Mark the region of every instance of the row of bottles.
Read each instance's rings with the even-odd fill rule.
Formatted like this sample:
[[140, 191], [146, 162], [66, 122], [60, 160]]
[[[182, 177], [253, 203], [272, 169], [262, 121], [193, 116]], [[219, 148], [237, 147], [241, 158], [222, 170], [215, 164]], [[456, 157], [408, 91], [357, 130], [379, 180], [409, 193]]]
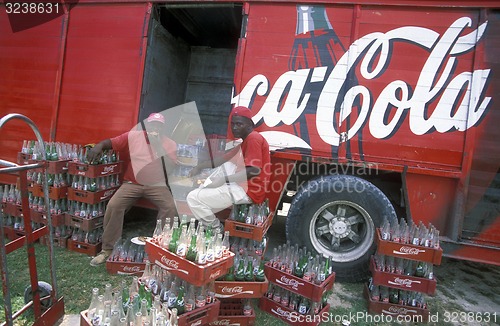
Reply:
[[405, 219], [402, 219], [398, 222], [391, 223], [385, 218], [381, 228], [381, 236], [382, 240], [395, 242], [405, 244], [409, 244], [428, 247], [437, 249], [439, 246], [439, 231], [430, 222], [427, 228], [421, 220], [418, 225], [411, 221], [408, 225]]
[[80, 175], [73, 175], [72, 178], [71, 187], [76, 190], [80, 190], [93, 192], [100, 191], [112, 188], [117, 187], [121, 184], [120, 181], [119, 174], [110, 175], [94, 178], [84, 177]]
[[[96, 204], [89, 204], [78, 201], [63, 199], [49, 199], [49, 209], [50, 213], [54, 215], [63, 213], [67, 212], [71, 215], [87, 219], [90, 219], [104, 215], [108, 201], [103, 201]], [[47, 212], [45, 198], [43, 197], [34, 196], [29, 192], [29, 208], [35, 211], [40, 212]]]
[[[52, 187], [58, 188], [68, 186], [70, 182], [69, 174], [65, 173], [58, 173], [54, 174], [47, 174], [47, 186]], [[27, 179], [30, 186], [34, 186], [35, 184], [39, 185], [43, 185], [43, 181], [45, 180], [45, 176], [44, 172], [37, 172], [34, 170], [29, 170], [27, 173]]]
[[215, 302], [215, 281], [212, 281], [205, 285], [201, 286], [196, 286], [190, 284], [169, 272], [160, 268], [146, 260], [146, 266], [143, 274], [138, 280], [139, 286], [144, 286], [147, 291], [153, 296], [154, 300], [162, 304], [166, 303], [169, 309], [176, 308], [179, 315], [189, 312], [195, 309], [204, 307]]
[[242, 256], [238, 252], [235, 256], [233, 266], [229, 269], [227, 274], [220, 278], [220, 280], [228, 281], [251, 282], [257, 281], [258, 282], [264, 282], [265, 280], [264, 268], [265, 262], [264, 258], [252, 254], [248, 254], [246, 250]]
[[433, 279], [433, 264], [428, 262], [410, 260], [397, 257], [381, 255], [382, 254], [374, 255], [374, 259], [376, 268], [379, 271], [398, 274], [402, 275], [422, 277], [423, 278]]
[[163, 227], [162, 221], [158, 220], [152, 239], [161, 247], [175, 254], [188, 260], [201, 265], [221, 259], [229, 256], [229, 232], [221, 234], [218, 229], [213, 229], [209, 226], [205, 231], [205, 227], [200, 223], [196, 227], [196, 220], [191, 218], [189, 224], [187, 221], [187, 215], [182, 215], [181, 220], [175, 215], [172, 224], [170, 218], [167, 218]]
[[82, 163], [99, 164], [104, 164], [118, 162], [119, 160], [119, 152], [112, 150], [104, 150], [99, 157], [92, 162], [88, 162], [87, 155], [88, 147], [76, 144], [72, 144], [57, 142], [45, 142], [45, 149], [38, 141], [32, 140], [24, 140], [21, 150], [21, 153], [31, 155], [31, 159], [36, 160], [43, 160], [43, 152], [45, 152], [47, 161], [69, 160]]
[[80, 145], [63, 143], [57, 142], [45, 142], [45, 149], [38, 141], [32, 140], [24, 140], [21, 150], [21, 153], [31, 155], [31, 159], [36, 160], [43, 160], [43, 151], [46, 155], [46, 160], [50, 161], [67, 160], [74, 160], [78, 155], [79, 150], [81, 147]]
[[267, 218], [269, 214], [269, 203], [267, 199], [263, 203], [259, 204], [234, 204], [231, 211], [229, 218], [236, 221], [258, 226], [262, 226], [264, 222]]
[[309, 315], [313, 316], [319, 314], [322, 309], [326, 306], [327, 302], [327, 298], [329, 294], [329, 291], [325, 291], [325, 293], [320, 301], [314, 301], [308, 298], [307, 298], [283, 288], [273, 283], [269, 283], [268, 291], [265, 294], [267, 298], [272, 300], [289, 309], [297, 312], [303, 315]]
[[112, 252], [109, 259], [112, 261], [121, 262], [131, 262], [142, 263], [147, 260], [147, 255], [144, 248], [144, 245], [139, 245], [132, 242], [131, 239], [122, 239], [120, 238], [115, 244]]
[[0, 197], [3, 203], [10, 203], [18, 205], [21, 205], [21, 193], [20, 191], [15, 184], [5, 184], [3, 188], [1, 186], [0, 189]]
[[371, 281], [368, 287], [370, 297], [372, 301], [378, 301], [382, 302], [414, 307], [421, 308], [428, 308], [425, 299], [422, 293], [411, 291], [401, 290], [384, 286], [378, 285], [374, 285]]
[[102, 227], [90, 231], [86, 231], [79, 228], [77, 228], [73, 229], [71, 236], [71, 240], [78, 242], [82, 242], [90, 244], [97, 244], [101, 242], [102, 240], [103, 229]]
[[[28, 198], [29, 204], [29, 208], [35, 211], [42, 212], [47, 212], [46, 202], [44, 197], [36, 196], [29, 192]], [[61, 214], [67, 211], [68, 200], [64, 199], [49, 199], [49, 210], [51, 214]]]
[[296, 245], [290, 245], [290, 241], [287, 241], [287, 243], [274, 248], [271, 260], [271, 266], [283, 272], [302, 278], [306, 281], [320, 284], [325, 281], [328, 276], [332, 273], [332, 267], [330, 258], [321, 257], [318, 255], [313, 256], [311, 252], [304, 247], [300, 248]]
[[254, 240], [245, 238], [235, 237], [230, 237], [230, 249], [233, 253], [243, 255], [245, 252], [252, 253], [259, 257], [263, 256], [266, 249], [268, 240], [266, 236], [263, 236], [262, 240]]
[[87, 316], [92, 326], [132, 326], [136, 325], [155, 326], [173, 326], [177, 325], [177, 308], [168, 309], [167, 304], [162, 304], [155, 298], [153, 302], [151, 292], [146, 290], [144, 286], [139, 284], [136, 276], [129, 288], [126, 279], [122, 281], [121, 289], [113, 291], [110, 284], [105, 284], [104, 294], [99, 294], [99, 288], [93, 288], [92, 293], [91, 301], [87, 312]]
[[[11, 227], [15, 230], [20, 231], [24, 231], [25, 227], [24, 220], [22, 216], [13, 216], [9, 214], [3, 214], [3, 226], [6, 227]], [[32, 220], [31, 224], [32, 230], [35, 230], [42, 227], [43, 225], [44, 224], [33, 222]]]
[[72, 200], [68, 200], [68, 213], [74, 216], [86, 219], [91, 219], [97, 217], [103, 216], [107, 207], [108, 201], [104, 201], [94, 204], [89, 204], [77, 201]]
[[215, 302], [215, 287], [214, 282], [199, 287], [189, 284], [167, 271], [162, 269], [146, 260], [146, 267], [141, 277], [133, 276], [130, 285], [127, 280], [123, 279], [120, 287], [114, 291], [109, 283], [105, 285], [104, 294], [100, 295], [98, 287], [93, 289], [91, 301], [87, 314], [93, 325], [156, 325], [160, 326], [177, 325], [177, 316], [205, 306]]

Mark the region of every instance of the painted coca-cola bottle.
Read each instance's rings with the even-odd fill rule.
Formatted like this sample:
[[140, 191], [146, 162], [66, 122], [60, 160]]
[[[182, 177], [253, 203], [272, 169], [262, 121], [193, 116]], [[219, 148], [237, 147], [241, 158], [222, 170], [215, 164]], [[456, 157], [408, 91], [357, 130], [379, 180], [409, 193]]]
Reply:
[[[311, 145], [310, 135], [319, 133], [316, 131], [310, 131], [306, 121], [314, 121], [319, 98], [324, 86], [324, 81], [328, 77], [339, 60], [346, 52], [346, 47], [344, 47], [327, 14], [325, 7], [321, 5], [297, 5], [297, 21], [295, 38], [288, 64], [290, 70], [305, 69], [319, 67], [326, 67], [324, 78], [322, 80], [312, 76], [314, 71], [310, 71], [309, 81], [304, 88], [303, 95], [310, 94], [305, 108], [302, 114], [298, 120], [298, 127], [294, 127], [298, 136]], [[351, 115], [354, 116], [360, 111], [359, 98], [354, 102]], [[343, 98], [350, 83], [345, 83], [341, 89], [338, 98], [340, 102]], [[351, 158], [352, 144], [349, 141], [346, 145], [346, 157]], [[349, 115], [342, 123], [348, 131], [351, 123]], [[361, 137], [361, 133], [358, 134], [358, 144], [359, 148], [357, 150], [362, 158]], [[347, 76], [351, 84], [358, 84], [356, 76]], [[333, 156], [337, 156], [338, 150], [337, 146], [332, 146], [331, 151]], [[339, 111], [343, 103], [332, 103]], [[341, 130], [337, 130], [337, 134], [341, 135]], [[312, 117], [307, 118], [308, 114]], [[341, 138], [338, 142], [342, 142]]]

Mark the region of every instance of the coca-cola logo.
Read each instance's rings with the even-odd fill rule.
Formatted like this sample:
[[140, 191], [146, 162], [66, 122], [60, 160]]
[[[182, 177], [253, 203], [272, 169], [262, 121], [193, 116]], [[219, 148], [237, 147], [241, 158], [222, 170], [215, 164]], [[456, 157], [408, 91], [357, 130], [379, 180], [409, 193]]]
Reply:
[[241, 293], [243, 291], [243, 287], [242, 286], [238, 286], [230, 287], [224, 286], [222, 289], [222, 293]]
[[230, 323], [232, 322], [228, 319], [222, 319], [210, 323], [210, 325], [217, 326], [221, 325], [228, 326], [238, 326], [242, 324], [238, 323]]
[[291, 315], [289, 311], [284, 310], [280, 307], [275, 308], [277, 309], [271, 309], [271, 311], [275, 314], [280, 317], [283, 317], [287, 319], [290, 319], [290, 315]]
[[101, 171], [101, 175], [109, 174], [114, 172], [115, 167], [117, 167], [116, 163], [115, 165], [106, 166], [104, 167], [102, 173]]
[[[391, 138], [401, 126], [407, 124], [411, 132], [418, 136], [435, 132], [442, 134], [454, 130], [462, 132], [480, 123], [492, 98], [485, 95], [491, 69], [478, 69], [471, 71], [457, 71], [456, 66], [460, 57], [471, 51], [483, 37], [488, 21], [474, 29], [466, 30], [475, 24], [470, 17], [461, 17], [454, 21], [446, 31], [441, 34], [429, 28], [416, 26], [402, 26], [386, 32], [374, 32], [363, 36], [352, 44], [330, 70], [327, 66], [286, 71], [278, 77], [273, 87], [265, 75], [257, 74], [248, 81], [239, 94], [232, 99], [232, 103], [252, 108], [256, 113], [253, 118], [254, 124], [263, 121], [268, 128], [284, 125], [289, 126], [295, 124], [304, 113], [310, 101], [316, 106], [316, 133], [324, 143], [335, 146], [354, 137], [365, 127], [375, 139]], [[397, 54], [395, 50], [398, 43], [404, 43], [428, 52], [427, 61], [420, 67], [420, 74], [415, 84], [402, 80], [382, 80], [382, 76], [391, 70], [387, 68]], [[312, 148], [308, 141], [290, 133], [276, 130], [268, 131], [263, 126], [262, 135], [283, 147], [293, 147]], [[378, 96], [362, 82], [376, 80], [384, 85]], [[323, 85], [318, 96], [305, 90], [316, 85]], [[340, 129], [347, 119], [352, 120], [341, 138]], [[351, 85], [349, 81], [356, 70], [359, 84]], [[260, 109], [251, 104], [259, 102], [261, 96], [266, 96]], [[352, 108], [359, 104], [360, 108], [354, 117]], [[428, 109], [432, 104], [433, 110]]]
[[417, 280], [406, 279], [397, 277], [392, 281], [388, 281], [389, 284], [399, 286], [404, 286], [410, 288], [411, 288], [413, 283], [415, 283], [420, 284], [421, 282]]
[[424, 253], [427, 251], [416, 248], [405, 246], [401, 246], [403, 247], [400, 247], [399, 251], [394, 250], [393, 252], [394, 254], [403, 255], [419, 255], [420, 253]]
[[220, 269], [210, 274], [209, 279], [214, 279], [220, 276], [221, 275], [221, 271]]
[[179, 267], [179, 262], [173, 259], [170, 259], [165, 256], [161, 256], [161, 262], [167, 267], [171, 269], [178, 269]]
[[392, 306], [391, 306], [386, 310], [382, 310], [382, 312], [392, 315], [405, 315], [410, 313], [412, 314], [417, 313], [417, 311], [413, 309], [409, 309], [404, 307]]
[[288, 286], [296, 290], [297, 290], [299, 286], [304, 285], [304, 283], [302, 283], [295, 279], [290, 278], [286, 277], [288, 276], [282, 275], [280, 279], [275, 281], [283, 285]]
[[145, 271], [139, 266], [124, 266], [123, 269], [123, 271], [128, 272], [138, 272]]
[[189, 325], [194, 326], [201, 325], [202, 321], [202, 319], [200, 319], [195, 322]]

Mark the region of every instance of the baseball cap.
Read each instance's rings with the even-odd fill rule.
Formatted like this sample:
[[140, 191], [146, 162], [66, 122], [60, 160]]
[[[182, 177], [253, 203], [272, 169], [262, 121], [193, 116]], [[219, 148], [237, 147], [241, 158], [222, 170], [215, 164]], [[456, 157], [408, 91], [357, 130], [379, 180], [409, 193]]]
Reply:
[[159, 122], [164, 124], [165, 122], [164, 116], [162, 114], [158, 113], [151, 113], [146, 120], [146, 122], [150, 123], [151, 122]]
[[238, 116], [245, 117], [251, 120], [252, 118], [252, 113], [250, 109], [246, 107], [242, 106], [238, 106], [232, 109], [232, 116]]

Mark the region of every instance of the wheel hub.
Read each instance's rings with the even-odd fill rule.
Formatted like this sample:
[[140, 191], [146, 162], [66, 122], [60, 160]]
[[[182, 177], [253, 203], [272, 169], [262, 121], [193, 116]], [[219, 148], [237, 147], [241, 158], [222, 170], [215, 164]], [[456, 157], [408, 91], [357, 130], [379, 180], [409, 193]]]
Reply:
[[345, 218], [334, 218], [330, 223], [330, 231], [335, 237], [340, 238], [345, 238], [349, 234], [351, 230], [350, 226], [347, 222], [346, 224]]

